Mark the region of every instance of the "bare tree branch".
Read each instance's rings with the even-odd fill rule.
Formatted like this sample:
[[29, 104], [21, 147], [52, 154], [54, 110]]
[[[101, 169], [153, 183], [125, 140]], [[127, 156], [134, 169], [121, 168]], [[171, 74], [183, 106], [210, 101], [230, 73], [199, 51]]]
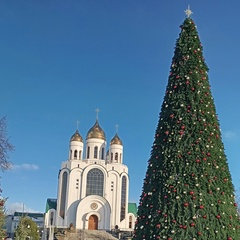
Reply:
[[6, 117], [2, 117], [1, 119], [0, 117], [0, 170], [4, 171], [11, 168], [12, 165], [10, 161], [8, 161], [9, 157], [8, 153], [14, 150], [14, 146], [9, 142], [9, 137], [8, 139], [6, 128], [7, 128], [6, 121]]

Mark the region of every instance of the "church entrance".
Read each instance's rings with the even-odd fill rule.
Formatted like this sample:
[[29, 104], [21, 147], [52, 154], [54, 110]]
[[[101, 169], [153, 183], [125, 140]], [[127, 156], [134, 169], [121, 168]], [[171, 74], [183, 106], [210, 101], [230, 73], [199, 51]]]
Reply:
[[98, 228], [98, 217], [95, 215], [91, 215], [89, 218], [88, 225], [88, 229], [91, 230], [97, 230]]

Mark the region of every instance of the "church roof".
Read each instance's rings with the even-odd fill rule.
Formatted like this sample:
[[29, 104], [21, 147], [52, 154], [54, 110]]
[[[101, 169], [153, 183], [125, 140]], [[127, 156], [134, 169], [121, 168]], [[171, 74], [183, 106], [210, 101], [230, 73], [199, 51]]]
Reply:
[[53, 209], [57, 210], [55, 209], [57, 209], [57, 199], [48, 198], [47, 201], [46, 206], [46, 210], [45, 211], [47, 214], [48, 210]]
[[137, 217], [137, 204], [135, 203], [128, 203], [128, 213], [133, 213], [135, 217], [136, 215]]
[[122, 145], [122, 142], [117, 133], [116, 133], [114, 137], [112, 139], [110, 143], [110, 145], [117, 144], [118, 145]]
[[106, 140], [106, 138], [105, 134], [103, 130], [100, 126], [98, 122], [98, 121], [97, 119], [93, 127], [88, 131], [86, 139], [92, 138], [96, 138]]
[[76, 131], [72, 136], [70, 140], [71, 141], [76, 141], [83, 142], [83, 138], [82, 137], [78, 131], [77, 129]]

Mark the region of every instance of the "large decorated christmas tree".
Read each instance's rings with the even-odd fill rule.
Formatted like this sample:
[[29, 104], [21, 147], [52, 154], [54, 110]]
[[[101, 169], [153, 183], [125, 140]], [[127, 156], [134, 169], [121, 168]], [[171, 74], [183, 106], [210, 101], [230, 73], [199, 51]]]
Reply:
[[134, 236], [135, 240], [165, 239], [170, 240], [234, 240], [240, 240], [240, 226], [234, 194], [234, 189], [224, 149], [218, 120], [208, 78], [208, 68], [204, 60], [201, 43], [194, 22], [190, 16], [192, 11], [189, 8], [186, 12], [187, 16], [181, 27], [181, 31], [176, 44], [166, 91], [161, 110], [159, 120], [144, 182], [138, 210], [138, 215], [135, 227]]

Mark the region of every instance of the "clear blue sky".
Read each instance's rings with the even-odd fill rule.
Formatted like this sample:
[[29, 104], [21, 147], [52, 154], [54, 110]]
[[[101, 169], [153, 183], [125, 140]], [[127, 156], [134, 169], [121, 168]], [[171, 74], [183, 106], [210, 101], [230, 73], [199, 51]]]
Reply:
[[240, 35], [239, 27], [240, 17], [239, 12], [240, 4], [238, 0], [229, 1], [203, 0], [167, 0], [81, 0], [77, 1], [51, 0], [34, 1], [2, 0], [0, 4], [0, 116], [7, 116], [8, 134], [16, 149], [10, 156], [14, 165], [13, 170], [1, 173], [3, 195], [8, 197], [8, 209], [18, 210], [24, 202], [25, 210], [44, 211], [47, 197], [55, 198], [57, 194], [57, 177], [62, 161], [67, 160], [69, 139], [76, 129], [76, 120], [80, 121], [79, 130], [83, 138], [94, 123], [96, 116], [95, 109], [100, 108], [99, 121], [106, 134], [108, 143], [115, 134], [115, 124], [119, 125], [119, 135], [124, 145], [124, 163], [129, 166], [130, 184], [130, 200], [138, 203], [149, 157], [160, 110], [166, 86], [175, 44], [180, 31], [179, 25], [183, 22], [185, 17], [184, 11], [190, 3], [204, 50], [204, 56], [209, 67], [210, 83], [220, 121], [225, 148], [235, 188], [240, 189], [240, 163], [239, 159], [240, 131], [239, 123], [240, 115], [240, 81], [239, 77]]

